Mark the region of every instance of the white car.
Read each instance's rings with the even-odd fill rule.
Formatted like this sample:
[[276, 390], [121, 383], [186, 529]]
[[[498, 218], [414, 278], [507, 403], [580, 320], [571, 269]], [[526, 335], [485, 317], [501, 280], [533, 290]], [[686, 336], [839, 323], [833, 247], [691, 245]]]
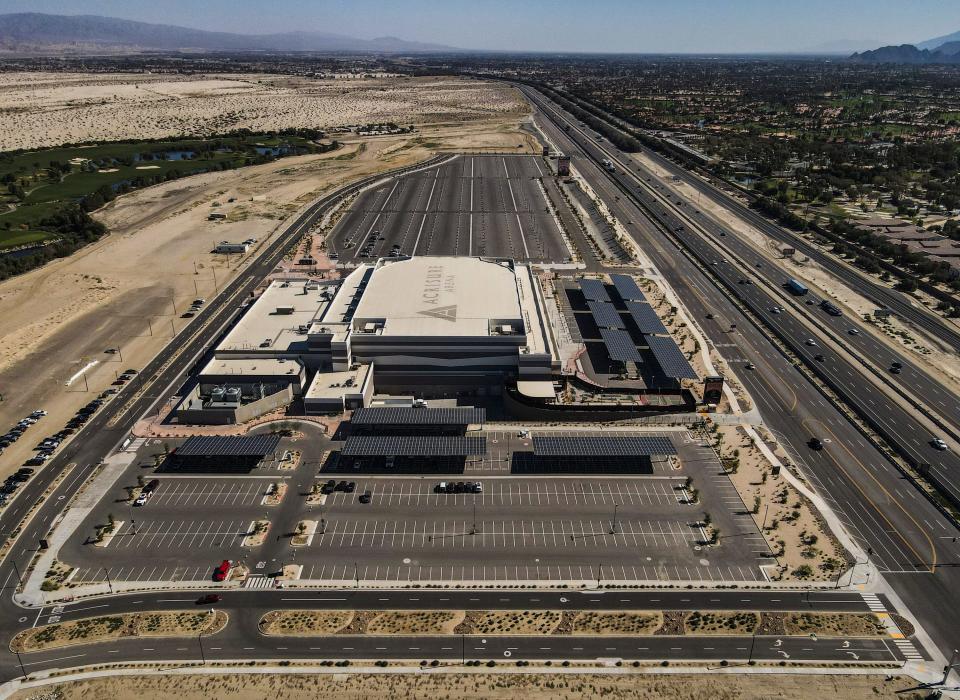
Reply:
[[149, 498], [149, 493], [141, 493], [134, 502], [133, 505], [139, 507], [145, 505]]
[[806, 345], [810, 347], [816, 347], [817, 345], [816, 341], [812, 339], [808, 338], [805, 342]]
[[931, 441], [931, 446], [940, 451], [944, 451], [948, 449], [946, 442], [940, 438], [933, 438]]
[[850, 328], [848, 331], [849, 336], [850, 335], [859, 335], [860, 333], [859, 329], [854, 328]]

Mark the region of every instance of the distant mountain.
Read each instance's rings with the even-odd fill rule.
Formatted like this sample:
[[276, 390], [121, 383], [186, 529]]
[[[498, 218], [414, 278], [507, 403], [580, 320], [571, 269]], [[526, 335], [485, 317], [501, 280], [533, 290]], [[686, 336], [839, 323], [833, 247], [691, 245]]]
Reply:
[[933, 51], [948, 43], [953, 42], [960, 41], [960, 31], [951, 34], [924, 41], [916, 44], [916, 47], [921, 50], [928, 50]]
[[848, 59], [855, 62], [881, 64], [947, 64], [960, 63], [960, 40], [941, 44], [936, 50], [921, 49], [916, 46], [908, 44], [897, 46], [886, 46], [870, 51], [854, 54]]
[[367, 40], [337, 34], [303, 31], [284, 33], [251, 35], [206, 31], [171, 25], [153, 24], [93, 15], [56, 15], [35, 13], [0, 14], [0, 51], [24, 53], [45, 52], [53, 48], [63, 48], [119, 51], [162, 50], [237, 51], [253, 50], [279, 51], [405, 53], [457, 50], [449, 46], [408, 41], [394, 37], [384, 37]]

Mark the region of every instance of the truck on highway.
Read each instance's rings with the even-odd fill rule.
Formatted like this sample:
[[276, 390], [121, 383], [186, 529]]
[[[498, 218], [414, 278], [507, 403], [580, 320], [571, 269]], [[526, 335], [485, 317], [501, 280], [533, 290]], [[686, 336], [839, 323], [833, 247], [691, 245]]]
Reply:
[[820, 302], [820, 307], [829, 314], [833, 316], [841, 316], [842, 314], [841, 310], [834, 304], [828, 300], [824, 300]]
[[807, 294], [810, 290], [805, 285], [795, 279], [790, 278], [785, 285], [788, 291], [797, 296], [802, 296]]

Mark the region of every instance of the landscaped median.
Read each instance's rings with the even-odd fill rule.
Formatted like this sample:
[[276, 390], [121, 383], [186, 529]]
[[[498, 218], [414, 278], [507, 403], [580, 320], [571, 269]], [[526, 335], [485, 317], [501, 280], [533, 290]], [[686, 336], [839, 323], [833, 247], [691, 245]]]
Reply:
[[227, 624], [228, 616], [225, 612], [205, 610], [145, 612], [85, 618], [41, 626], [22, 631], [13, 638], [10, 646], [12, 650], [21, 653], [37, 652], [75, 645], [104, 642], [133, 637], [194, 637], [200, 635], [209, 636], [220, 632]]
[[463, 634], [508, 635], [637, 635], [748, 635], [755, 634], [793, 636], [879, 637], [886, 634], [884, 623], [871, 613], [776, 613], [744, 611], [565, 611], [556, 610], [524, 611], [405, 610], [401, 611], [339, 610], [278, 610], [269, 612], [260, 619], [259, 627], [262, 634], [274, 636], [388, 635], [440, 635]]

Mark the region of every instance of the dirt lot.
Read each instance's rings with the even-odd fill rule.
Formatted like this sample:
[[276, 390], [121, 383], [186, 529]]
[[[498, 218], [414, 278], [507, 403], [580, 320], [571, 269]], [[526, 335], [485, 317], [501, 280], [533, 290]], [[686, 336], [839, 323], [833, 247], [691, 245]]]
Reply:
[[130, 677], [97, 679], [57, 685], [51, 690], [21, 691], [14, 695], [15, 700], [87, 700], [91, 698], [111, 698], [115, 700], [206, 700], [212, 697], [228, 697], [234, 700], [261, 700], [265, 698], [295, 700], [335, 697], [343, 700], [444, 698], [451, 700], [486, 698], [512, 700], [521, 695], [527, 700], [565, 700], [600, 697], [646, 700], [669, 698], [673, 700], [758, 700], [776, 697], [780, 700], [809, 700], [842, 697], [846, 700], [918, 700], [926, 695], [918, 692], [898, 692], [917, 685], [911, 679], [897, 676], [887, 681], [883, 675], [818, 676], [804, 675], [639, 675], [605, 676], [586, 674], [556, 675], [512, 675], [483, 673], [475, 675], [455, 674], [354, 675], [348, 674], [290, 675], [157, 676], [138, 674]]
[[[365, 138], [340, 136], [345, 146], [333, 153], [293, 157], [262, 165], [182, 179], [122, 196], [94, 215], [110, 228], [112, 234], [74, 255], [0, 284], [0, 387], [6, 387], [0, 407], [0, 432], [40, 406], [51, 413], [0, 457], [0, 478], [19, 467], [40, 439], [60, 429], [74, 411], [110, 385], [123, 369], [139, 368], [190, 321], [179, 317], [194, 297], [211, 297], [282, 228], [284, 220], [331, 188], [348, 180], [427, 159], [435, 151], [466, 148], [531, 152], [532, 138], [519, 127], [526, 116], [506, 106], [517, 99], [513, 89], [487, 86], [475, 81], [455, 89], [415, 80], [403, 88], [409, 100], [420, 94], [424, 104], [411, 104], [405, 124], [417, 118], [418, 134]], [[210, 254], [220, 240], [241, 241], [249, 236], [259, 239], [254, 249], [241, 260]], [[446, 111], [430, 107], [438, 98], [438, 92], [452, 105]], [[226, 213], [226, 221], [207, 221], [210, 211]], [[104, 123], [136, 124], [136, 120], [127, 116]], [[281, 127], [279, 115], [276, 122], [251, 128]], [[110, 347], [120, 347], [120, 354], [105, 354]], [[169, 108], [185, 109], [180, 98]], [[351, 113], [351, 122], [366, 121]], [[97, 77], [110, 83], [110, 75]]]
[[255, 131], [302, 127], [327, 128], [358, 124], [392, 122], [402, 125], [454, 121], [526, 111], [517, 96], [488, 83], [450, 77], [428, 78], [364, 78], [314, 79], [272, 75], [211, 75], [10, 73], [0, 76], [0, 150], [26, 149], [99, 140], [141, 139], [183, 135], [204, 135], [245, 128]]

